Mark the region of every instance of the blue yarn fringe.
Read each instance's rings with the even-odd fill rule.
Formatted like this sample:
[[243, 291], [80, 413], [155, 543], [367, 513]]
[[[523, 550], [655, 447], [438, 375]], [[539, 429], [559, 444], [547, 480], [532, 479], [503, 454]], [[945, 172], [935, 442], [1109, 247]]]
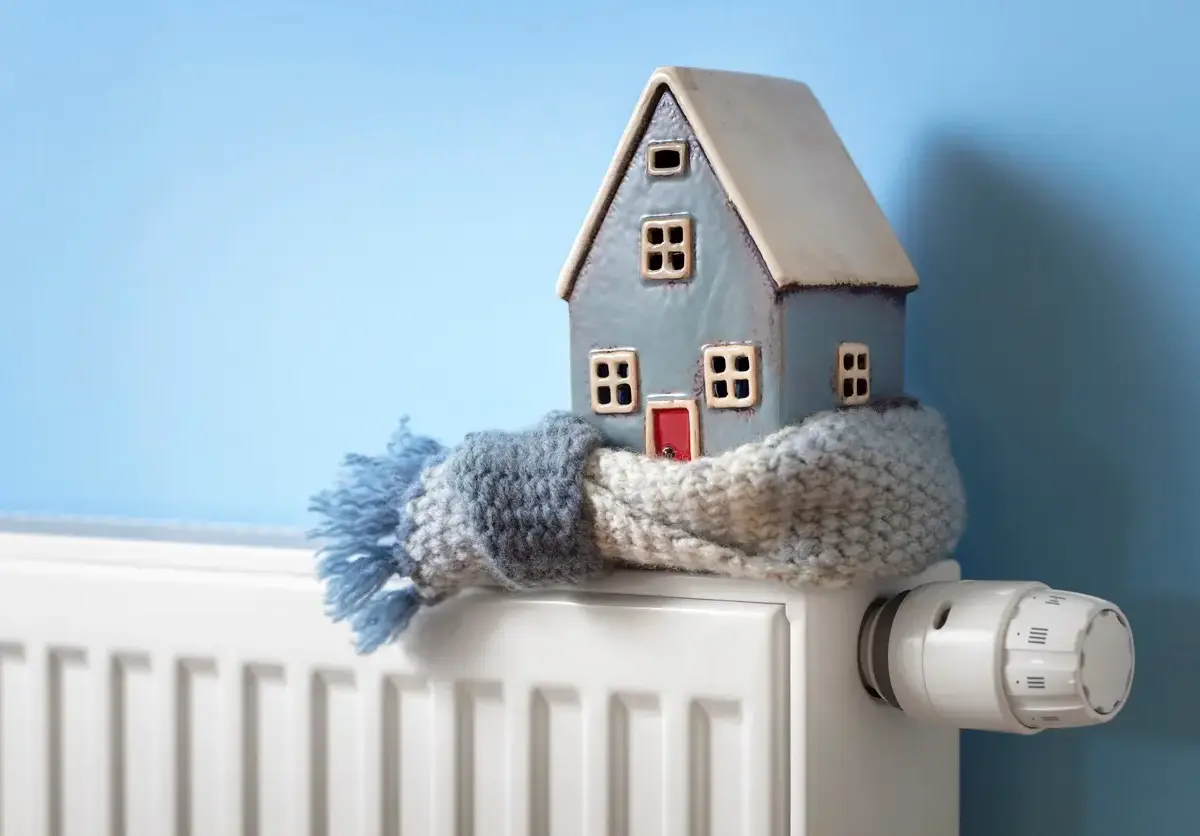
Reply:
[[361, 654], [369, 654], [384, 644], [391, 641], [406, 629], [409, 623], [423, 603], [421, 597], [414, 586], [410, 585], [405, 587], [380, 593], [361, 606], [349, 619], [355, 638], [355, 650]]
[[410, 585], [397, 589], [384, 589], [391, 580], [410, 576], [413, 562], [402, 546], [413, 525], [404, 510], [409, 501], [420, 493], [420, 477], [423, 471], [444, 459], [448, 451], [435, 439], [411, 434], [407, 418], [402, 420], [382, 456], [346, 455], [342, 473], [335, 488], [316, 494], [309, 508], [325, 520], [309, 534], [326, 542], [318, 554], [317, 576], [325, 583], [325, 603], [328, 616], [336, 622], [347, 620], [353, 628], [357, 652], [370, 653], [402, 632], [423, 602], [417, 590]]

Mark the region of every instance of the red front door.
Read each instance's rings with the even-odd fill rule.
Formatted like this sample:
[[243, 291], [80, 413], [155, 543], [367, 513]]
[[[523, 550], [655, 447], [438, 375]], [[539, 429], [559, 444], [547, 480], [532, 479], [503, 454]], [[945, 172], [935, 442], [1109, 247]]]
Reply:
[[689, 461], [693, 458], [692, 441], [693, 429], [692, 425], [693, 411], [685, 407], [672, 407], [654, 408], [651, 415], [652, 426], [651, 433], [652, 442], [651, 449], [653, 455], [683, 461]]

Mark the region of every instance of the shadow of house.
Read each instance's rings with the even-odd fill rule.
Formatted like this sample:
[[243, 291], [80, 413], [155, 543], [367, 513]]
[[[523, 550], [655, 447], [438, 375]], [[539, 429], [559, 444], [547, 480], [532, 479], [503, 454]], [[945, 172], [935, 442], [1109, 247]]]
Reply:
[[[1162, 269], [1152, 254], [1135, 251], [1088, 206], [1023, 173], [1001, 157], [963, 141], [945, 137], [929, 144], [919, 161], [899, 232], [924, 282], [910, 305], [909, 380], [913, 392], [946, 412], [969, 497], [970, 521], [959, 553], [969, 577], [1033, 579], [1117, 601], [1131, 619], [1137, 644], [1137, 671], [1129, 706], [1111, 726], [1025, 738], [967, 733], [963, 753], [963, 836], [1062, 836], [1158, 832], [1152, 824], [1165, 804], [1176, 811], [1196, 801], [1164, 799], [1167, 784], [1150, 780], [1143, 768], [1127, 765], [1130, 783], [1114, 789], [1122, 803], [1111, 817], [1098, 812], [1097, 787], [1088, 780], [1121, 750], [1200, 740], [1200, 716], [1183, 697], [1200, 687], [1194, 624], [1200, 623], [1200, 589], [1182, 590], [1169, 600], [1147, 595], [1137, 579], [1149, 563], [1180, 558], [1146, 552], [1149, 519], [1174, 530], [1180, 547], [1197, 545], [1181, 501], [1147, 511], [1147, 498], [1159, 495], [1161, 480], [1175, 475], [1194, 493], [1196, 480], [1169, 459], [1169, 449], [1189, 450], [1195, 443], [1180, 437], [1187, 420], [1156, 421], [1163, 404], [1200, 420], [1200, 390], [1181, 381], [1164, 325], [1164, 303], [1139, 288], [1136, 278]], [[1137, 782], [1146, 786], [1140, 797], [1130, 789]]]

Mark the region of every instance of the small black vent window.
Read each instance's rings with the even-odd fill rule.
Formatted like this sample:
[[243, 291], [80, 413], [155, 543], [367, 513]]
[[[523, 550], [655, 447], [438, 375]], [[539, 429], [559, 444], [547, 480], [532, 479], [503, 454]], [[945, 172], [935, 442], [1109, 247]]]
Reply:
[[688, 158], [688, 143], [680, 141], [653, 143], [648, 147], [647, 156], [647, 173], [653, 177], [668, 177], [682, 174], [686, 171]]

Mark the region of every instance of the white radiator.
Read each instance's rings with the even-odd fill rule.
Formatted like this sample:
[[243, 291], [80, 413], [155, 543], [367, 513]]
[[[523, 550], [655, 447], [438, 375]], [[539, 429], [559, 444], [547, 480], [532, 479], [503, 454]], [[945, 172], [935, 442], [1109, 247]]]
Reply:
[[[513, 595], [482, 590], [418, 615], [403, 645], [361, 659], [352, 653], [345, 630], [324, 619], [310, 554], [299, 549], [22, 533], [0, 534], [0, 836], [692, 836], [954, 836], [957, 832], [957, 731], [922, 726], [868, 698], [858, 679], [854, 653], [858, 624], [875, 591], [799, 595], [767, 584], [637, 573], [620, 575], [581, 591]], [[956, 577], [957, 567], [947, 563], [929, 577]]]

